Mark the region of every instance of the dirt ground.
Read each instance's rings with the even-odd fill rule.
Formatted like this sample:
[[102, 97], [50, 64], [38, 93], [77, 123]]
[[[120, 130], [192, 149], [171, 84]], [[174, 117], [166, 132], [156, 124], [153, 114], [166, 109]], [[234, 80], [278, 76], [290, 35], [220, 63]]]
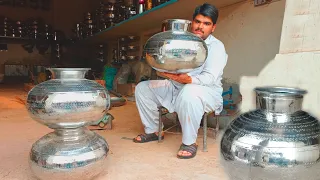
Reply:
[[[177, 180], [223, 180], [227, 179], [222, 169], [219, 164], [219, 157], [218, 148], [219, 140], [213, 140], [210, 133], [208, 143], [208, 152], [202, 152], [202, 134], [200, 133], [198, 139], [199, 149], [196, 157], [189, 160], [181, 160], [176, 158], [177, 151], [181, 142], [181, 135], [171, 134], [166, 134], [164, 142], [160, 143], [154, 142], [143, 144], [136, 144], [127, 139], [123, 139], [123, 137], [132, 138], [138, 134], [143, 132], [143, 128], [140, 122], [137, 110], [134, 102], [129, 102], [125, 106], [117, 107], [109, 111], [115, 118], [113, 122], [113, 129], [109, 130], [95, 131], [106, 139], [110, 147], [110, 153], [108, 157], [108, 163], [105, 168], [105, 173], [96, 180], [106, 180], [110, 179], [117, 180], [144, 180], [148, 179], [159, 180], [168, 180], [172, 179]], [[33, 143], [41, 137], [53, 130], [36, 122], [29, 117], [24, 105], [18, 99], [25, 99], [27, 93], [23, 90], [22, 85], [6, 86], [0, 84], [0, 140], [1, 144], [0, 149], [0, 180], [31, 180], [35, 179], [30, 172], [28, 164], [28, 155]]]

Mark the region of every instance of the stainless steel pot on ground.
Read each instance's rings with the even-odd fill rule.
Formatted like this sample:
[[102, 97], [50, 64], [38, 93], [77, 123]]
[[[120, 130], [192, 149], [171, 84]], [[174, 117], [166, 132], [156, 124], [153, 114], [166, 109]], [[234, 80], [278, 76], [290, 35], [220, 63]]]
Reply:
[[50, 70], [53, 76], [51, 80], [39, 84], [29, 91], [27, 99], [27, 108], [31, 117], [38, 122], [53, 129], [54, 131], [44, 136], [34, 143], [31, 150], [29, 160], [31, 169], [35, 176], [42, 180], [79, 180], [77, 179], [85, 180], [90, 179], [100, 174], [105, 168], [105, 163], [109, 148], [108, 144], [104, 138], [94, 132], [87, 130], [86, 126], [91, 124], [102, 118], [110, 106], [110, 97], [108, 91], [99, 84], [94, 81], [85, 79], [85, 75], [89, 68], [54, 68]]
[[255, 89], [256, 95], [257, 109], [253, 111], [244, 113], [237, 118], [233, 120], [224, 132], [220, 146], [221, 154], [221, 162], [226, 172], [232, 180], [315, 180], [320, 179], [320, 174], [319, 170], [320, 166], [319, 160], [320, 156], [320, 125], [318, 120], [300, 108], [302, 107], [303, 96], [307, 91], [293, 88], [279, 87], [261, 87]]

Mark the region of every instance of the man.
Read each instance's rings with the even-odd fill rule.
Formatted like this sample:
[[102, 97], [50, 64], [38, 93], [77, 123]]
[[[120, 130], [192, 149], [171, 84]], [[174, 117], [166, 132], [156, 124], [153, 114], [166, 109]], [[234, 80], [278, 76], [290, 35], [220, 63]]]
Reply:
[[[196, 140], [202, 117], [205, 112], [215, 111], [216, 115], [222, 111], [223, 103], [222, 94], [223, 90], [221, 81], [224, 68], [227, 62], [227, 56], [223, 43], [211, 35], [215, 30], [218, 17], [218, 8], [206, 3], [197, 7], [195, 10], [191, 27], [191, 32], [204, 40], [208, 47], [208, 56], [205, 63], [200, 67], [189, 73], [183, 74], [179, 74], [159, 73], [160, 76], [166, 77], [171, 80], [153, 80], [140, 82], [136, 87], [135, 93], [137, 106], [145, 131], [145, 134], [138, 135], [133, 141], [139, 143], [154, 141], [158, 139], [158, 130], [159, 116], [158, 107], [163, 106], [171, 113], [176, 112], [182, 128], [182, 144], [177, 155], [178, 158], [188, 159], [194, 157], [197, 151], [197, 147]], [[165, 138], [162, 133], [161, 138]]]

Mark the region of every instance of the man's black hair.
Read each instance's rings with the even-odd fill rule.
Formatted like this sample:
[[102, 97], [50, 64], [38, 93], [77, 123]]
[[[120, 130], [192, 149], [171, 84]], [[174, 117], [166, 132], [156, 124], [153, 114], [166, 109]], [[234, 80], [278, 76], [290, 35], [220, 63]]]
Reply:
[[200, 14], [204, 16], [210, 17], [213, 23], [216, 24], [219, 14], [218, 9], [213, 5], [206, 3], [203, 4], [197, 7], [196, 8], [193, 15], [193, 19], [198, 15]]

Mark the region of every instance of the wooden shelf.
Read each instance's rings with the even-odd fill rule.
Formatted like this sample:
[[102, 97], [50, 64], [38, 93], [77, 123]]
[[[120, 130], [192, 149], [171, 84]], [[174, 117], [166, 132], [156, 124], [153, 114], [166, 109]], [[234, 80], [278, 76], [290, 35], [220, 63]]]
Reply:
[[81, 44], [86, 43], [92, 44], [93, 43], [104, 43], [107, 41], [114, 40], [122, 36], [133, 35], [138, 36], [142, 33], [146, 31], [158, 28], [160, 32], [162, 21], [169, 19], [177, 19], [175, 18], [191, 19], [195, 8], [196, 7], [206, 2], [213, 4], [219, 8], [229, 5], [241, 2], [246, 0], [171, 0], [167, 2], [135, 16], [129, 19], [119, 23], [112, 27], [106, 29], [90, 37], [76, 42]]
[[61, 41], [48, 40], [42, 39], [36, 39], [28, 38], [18, 37], [4, 36], [0, 36], [0, 44], [26, 44], [33, 43], [31, 44], [44, 43], [51, 43], [55, 42], [60, 43], [65, 43], [69, 42], [67, 40]]
[[[20, 44], [32, 42], [39, 41], [37, 40], [27, 38], [17, 37], [4, 36], [0, 36], [0, 44]], [[41, 40], [44, 41], [45, 43], [45, 40]]]

